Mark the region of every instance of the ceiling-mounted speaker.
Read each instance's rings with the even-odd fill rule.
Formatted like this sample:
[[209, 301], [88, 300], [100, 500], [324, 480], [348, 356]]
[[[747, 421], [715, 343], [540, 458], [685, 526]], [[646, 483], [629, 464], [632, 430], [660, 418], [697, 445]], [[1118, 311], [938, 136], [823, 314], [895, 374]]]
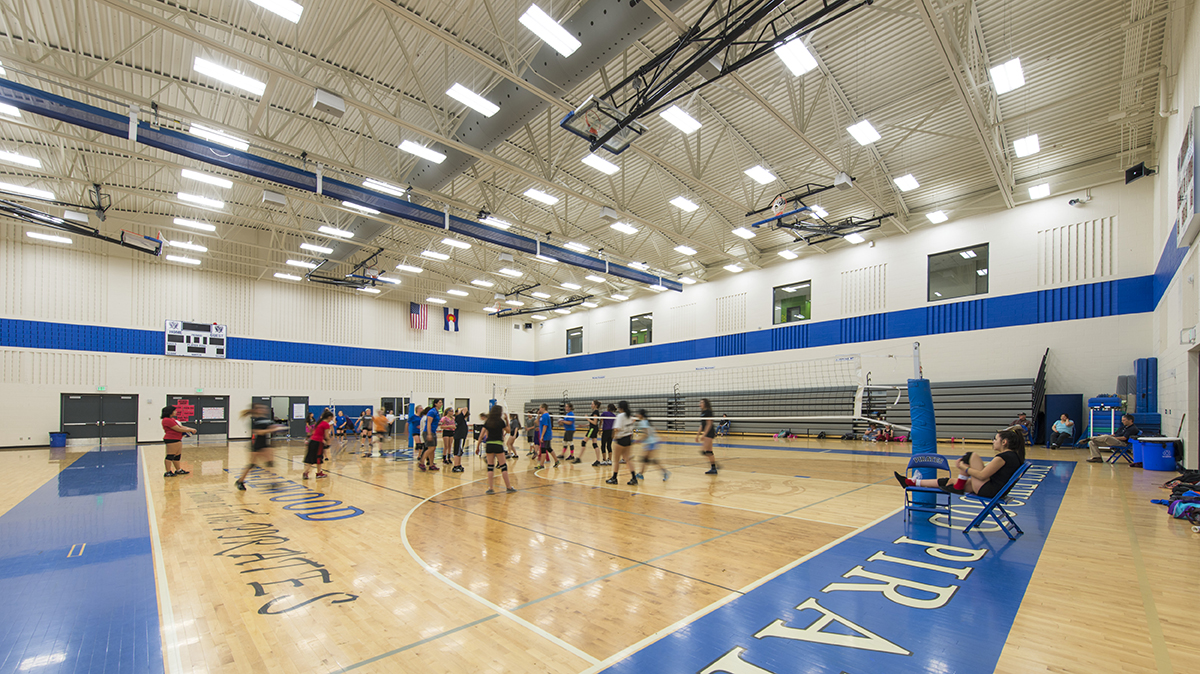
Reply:
[[599, 217], [604, 220], [615, 221], [619, 218], [619, 216], [616, 210], [610, 207], [602, 207], [600, 212]]
[[1145, 166], [1144, 162], [1140, 163], [1125, 170], [1125, 183], [1128, 184], [1142, 177], [1150, 175], [1154, 175], [1157, 172]]
[[840, 172], [835, 176], [834, 183], [834, 187], [840, 191], [844, 191], [852, 188], [853, 178], [844, 172]]
[[331, 92], [319, 88], [315, 90], [312, 106], [315, 110], [328, 114], [339, 117], [343, 116], [345, 109], [345, 102], [341, 97]]
[[279, 193], [264, 189], [262, 197], [262, 202], [283, 206], [287, 206], [287, 200], [284, 194]]

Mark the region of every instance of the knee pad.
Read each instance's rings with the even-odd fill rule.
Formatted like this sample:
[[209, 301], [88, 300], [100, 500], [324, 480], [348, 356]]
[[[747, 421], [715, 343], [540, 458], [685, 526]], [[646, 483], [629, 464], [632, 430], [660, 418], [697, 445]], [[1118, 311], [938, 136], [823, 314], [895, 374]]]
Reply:
[[165, 460], [170, 461], [177, 462], [181, 460], [181, 454], [169, 454], [165, 456]]
[[492, 465], [488, 465], [487, 468], [487, 472], [491, 473], [492, 472], [494, 471], [494, 466]]
[[507, 473], [508, 469], [507, 463], [505, 463], [500, 465], [500, 469], [502, 473]]
[[703, 449], [702, 454], [706, 456], [713, 456], [714, 452], [711, 450], [704, 450]]

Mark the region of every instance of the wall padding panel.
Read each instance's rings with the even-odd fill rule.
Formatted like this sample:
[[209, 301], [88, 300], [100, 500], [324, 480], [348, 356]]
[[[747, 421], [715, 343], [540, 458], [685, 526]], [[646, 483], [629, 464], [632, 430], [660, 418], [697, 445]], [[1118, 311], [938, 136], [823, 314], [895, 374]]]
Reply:
[[511, 353], [513, 332], [509, 320], [488, 317], [485, 321], [485, 355], [489, 357], [509, 357]]

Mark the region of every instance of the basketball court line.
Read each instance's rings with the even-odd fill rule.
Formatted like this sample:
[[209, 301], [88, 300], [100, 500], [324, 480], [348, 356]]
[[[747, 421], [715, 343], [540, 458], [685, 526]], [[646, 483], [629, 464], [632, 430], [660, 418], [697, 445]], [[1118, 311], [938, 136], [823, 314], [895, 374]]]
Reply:
[[720, 599], [667, 627], [622, 650], [579, 674], [594, 674], [601, 671], [667, 635], [672, 633], [737, 598], [747, 593], [845, 541], [882, 522], [903, 510], [903, 505], [876, 519], [806, 554], [794, 561], [747, 585], [724, 598]]
[[160, 634], [166, 654], [163, 663], [167, 665], [165, 674], [180, 674], [184, 671], [180, 657], [176, 626], [165, 567], [164, 556], [157, 523], [157, 516], [148, 479], [150, 473], [146, 464], [146, 452], [139, 446], [137, 449], [146, 499], [149, 528], [153, 554], [153, 560], [158, 591], [160, 615]]

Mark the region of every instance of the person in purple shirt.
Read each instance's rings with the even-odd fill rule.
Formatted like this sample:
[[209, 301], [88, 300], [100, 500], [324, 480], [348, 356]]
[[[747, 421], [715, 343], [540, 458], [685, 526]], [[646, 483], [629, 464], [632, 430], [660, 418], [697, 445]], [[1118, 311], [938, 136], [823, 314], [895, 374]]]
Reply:
[[610, 403], [605, 412], [601, 413], [601, 465], [612, 465], [613, 426], [616, 416], [616, 409], [615, 405]]

